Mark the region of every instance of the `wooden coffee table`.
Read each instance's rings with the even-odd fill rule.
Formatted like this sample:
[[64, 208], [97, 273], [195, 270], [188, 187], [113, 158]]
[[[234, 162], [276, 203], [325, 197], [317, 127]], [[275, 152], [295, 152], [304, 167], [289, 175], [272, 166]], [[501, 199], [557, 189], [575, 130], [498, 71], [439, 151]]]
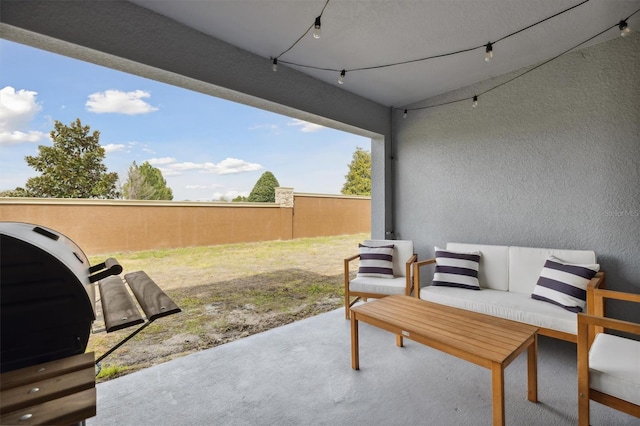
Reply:
[[390, 296], [351, 308], [351, 325], [352, 369], [359, 370], [358, 320], [396, 334], [396, 344], [402, 346], [404, 337], [473, 363], [491, 370], [492, 374], [493, 425], [505, 425], [504, 392], [504, 370], [518, 355], [527, 349], [528, 369], [528, 401], [537, 402], [537, 327], [517, 322], [425, 301], [410, 296]]

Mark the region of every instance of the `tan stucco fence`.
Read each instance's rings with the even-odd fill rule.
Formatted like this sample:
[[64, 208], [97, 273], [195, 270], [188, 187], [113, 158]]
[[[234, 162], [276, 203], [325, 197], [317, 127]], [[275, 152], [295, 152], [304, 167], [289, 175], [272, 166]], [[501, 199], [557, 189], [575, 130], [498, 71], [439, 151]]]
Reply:
[[27, 222], [47, 227], [57, 231], [74, 241], [88, 255], [170, 248], [275, 240], [286, 240], [309, 237], [342, 235], [371, 232], [371, 199], [367, 197], [293, 193], [291, 188], [278, 188], [276, 203], [186, 202], [108, 200], [0, 198], [0, 221]]

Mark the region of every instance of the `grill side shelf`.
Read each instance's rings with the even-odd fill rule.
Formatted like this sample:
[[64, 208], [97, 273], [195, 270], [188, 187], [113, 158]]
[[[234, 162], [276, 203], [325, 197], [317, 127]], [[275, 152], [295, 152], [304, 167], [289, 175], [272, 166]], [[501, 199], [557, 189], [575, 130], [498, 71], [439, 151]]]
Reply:
[[125, 274], [125, 279], [129, 285], [150, 323], [156, 319], [176, 313], [181, 312], [181, 310], [157, 285], [143, 270]]
[[[100, 362], [140, 332], [158, 318], [181, 312], [181, 310], [157, 285], [144, 271], [139, 271], [125, 274], [123, 281], [119, 276], [109, 277], [100, 281], [100, 290], [106, 331], [108, 332], [128, 327], [132, 325], [143, 323], [143, 324], [98, 358], [95, 363], [99, 366]], [[147, 318], [146, 323], [142, 317], [136, 305], [125, 286], [125, 282], [130, 288]]]
[[99, 281], [99, 286], [102, 308], [106, 331], [110, 332], [122, 329], [134, 325], [143, 323], [144, 321], [132, 298], [127, 290], [123, 281], [119, 276], [111, 276]]

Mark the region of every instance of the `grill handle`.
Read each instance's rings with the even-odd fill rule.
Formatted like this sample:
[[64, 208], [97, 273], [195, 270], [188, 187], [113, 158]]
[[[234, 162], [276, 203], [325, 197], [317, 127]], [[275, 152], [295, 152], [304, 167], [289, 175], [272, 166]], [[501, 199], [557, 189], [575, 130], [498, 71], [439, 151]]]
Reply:
[[115, 258], [107, 258], [105, 261], [99, 264], [91, 266], [89, 270], [90, 275], [89, 278], [90, 284], [110, 276], [120, 274], [123, 270], [122, 266], [119, 263]]

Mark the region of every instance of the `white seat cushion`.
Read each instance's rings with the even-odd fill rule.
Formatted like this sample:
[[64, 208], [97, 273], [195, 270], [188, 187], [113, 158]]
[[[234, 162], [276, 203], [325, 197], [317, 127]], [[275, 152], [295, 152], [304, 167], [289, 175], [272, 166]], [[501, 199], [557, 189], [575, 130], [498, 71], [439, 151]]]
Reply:
[[349, 290], [353, 292], [361, 292], [381, 294], [386, 295], [405, 294], [406, 284], [406, 277], [384, 278], [380, 278], [363, 276], [359, 276], [349, 282]]
[[633, 340], [609, 334], [599, 333], [595, 338], [589, 353], [590, 388], [597, 390], [635, 404], [640, 405], [640, 341]]
[[465, 289], [446, 287], [429, 286], [421, 289], [420, 294], [421, 299], [473, 311], [549, 329], [556, 330], [572, 334], [577, 334], [577, 314], [568, 311], [558, 306], [532, 299], [529, 296], [500, 290], [484, 289], [480, 291], [470, 291]]

